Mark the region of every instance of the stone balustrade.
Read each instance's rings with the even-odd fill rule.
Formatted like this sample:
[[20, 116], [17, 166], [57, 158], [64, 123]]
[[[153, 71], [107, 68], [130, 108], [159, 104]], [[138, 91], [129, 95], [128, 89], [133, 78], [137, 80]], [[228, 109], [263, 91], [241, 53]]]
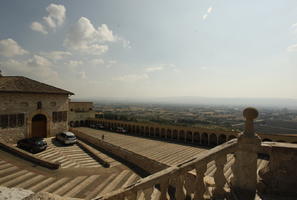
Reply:
[[297, 197], [296, 184], [297, 186], [297, 172], [296, 168], [297, 160], [297, 145], [295, 144], [282, 143], [270, 142], [264, 142], [261, 144], [260, 153], [263, 154], [267, 154], [266, 159], [268, 160], [268, 164], [263, 168], [259, 170], [259, 175], [260, 179], [258, 183], [258, 188], [262, 194], [271, 194], [285, 196], [292, 196]]
[[[157, 199], [161, 200], [172, 199], [182, 200], [187, 199], [201, 200], [202, 199], [224, 199], [231, 196], [236, 199], [247, 200], [254, 200], [256, 197], [256, 192], [262, 192], [270, 195], [291, 196], [297, 197], [295, 187], [297, 183], [295, 166], [297, 162], [297, 145], [293, 144], [265, 142], [261, 144], [261, 138], [255, 133], [253, 120], [258, 117], [258, 111], [253, 108], [248, 108], [244, 110], [243, 115], [246, 119], [245, 124], [245, 130], [238, 135], [237, 139], [233, 139], [200, 154], [196, 157], [181, 164], [164, 169], [140, 180], [133, 184], [126, 187], [97, 198], [97, 200], [116, 200]], [[230, 180], [226, 179], [223, 170], [227, 162], [227, 156], [234, 156], [234, 162], [231, 167], [233, 175]], [[258, 175], [257, 162], [260, 155], [266, 154], [269, 158], [269, 164], [260, 170]], [[215, 162], [215, 172], [213, 177], [206, 177], [205, 173], [210, 162]]]
[[[139, 199], [141, 195], [146, 199], [183, 199], [191, 197], [194, 199], [204, 199], [210, 197], [210, 196], [220, 198], [224, 197], [226, 195], [225, 186], [227, 182], [223, 172], [223, 168], [227, 161], [227, 155], [235, 152], [237, 148], [237, 138], [227, 142], [208, 151], [206, 151], [200, 154], [195, 158], [187, 161], [179, 165], [170, 167], [140, 180], [137, 182], [129, 186], [97, 198], [97, 200], [111, 200], [126, 199], [133, 200]], [[214, 161], [216, 166], [216, 171], [213, 178], [215, 185], [207, 185], [205, 182], [206, 179], [204, 174], [207, 168], [207, 164]], [[186, 182], [193, 180], [187, 178], [188, 173], [194, 173], [196, 178], [195, 178], [194, 182]]]

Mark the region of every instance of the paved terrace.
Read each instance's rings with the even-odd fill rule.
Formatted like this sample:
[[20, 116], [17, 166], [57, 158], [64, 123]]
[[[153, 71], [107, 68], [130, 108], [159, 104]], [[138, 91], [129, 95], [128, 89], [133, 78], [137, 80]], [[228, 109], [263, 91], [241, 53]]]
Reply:
[[50, 192], [65, 197], [70, 197], [86, 199], [90, 199], [126, 186], [138, 180], [140, 176], [130, 169], [118, 161], [99, 151], [97, 152], [99, 156], [110, 163], [110, 168], [103, 168], [94, 158], [78, 146], [77, 145], [63, 146], [61, 145], [51, 138], [47, 138], [48, 147], [45, 151], [35, 154], [35, 155], [48, 160], [61, 162], [61, 168], [57, 170], [50, 170], [34, 164], [15, 156], [0, 149], [0, 186], [21, 188], [31, 190], [34, 192]]
[[154, 140], [150, 138], [145, 138], [127, 135], [101, 130], [91, 129], [93, 128], [80, 127], [75, 129], [85, 134], [101, 140], [103, 133], [104, 135], [104, 142], [106, 142], [141, 155], [153, 160], [157, 161], [163, 164], [170, 166], [185, 162], [187, 160], [197, 156], [197, 154], [209, 149], [208, 147], [192, 146], [185, 145], [173, 143], [162, 141]]
[[[143, 156], [169, 166], [177, 165], [197, 156], [200, 153], [208, 150], [210, 147], [193, 146], [185, 145], [163, 141], [155, 140], [151, 138], [146, 138], [116, 133], [102, 130], [98, 130], [90, 128], [83, 127], [73, 128], [87, 135], [95, 138], [101, 140], [104, 133], [104, 142], [106, 142]], [[224, 168], [224, 173], [226, 178], [229, 179], [232, 177], [232, 171], [231, 167], [234, 162], [234, 157], [230, 153], [227, 158], [227, 162]], [[207, 170], [205, 176], [212, 177], [216, 171], [215, 162], [213, 161], [207, 164]], [[267, 160], [258, 159], [258, 170], [267, 165]]]

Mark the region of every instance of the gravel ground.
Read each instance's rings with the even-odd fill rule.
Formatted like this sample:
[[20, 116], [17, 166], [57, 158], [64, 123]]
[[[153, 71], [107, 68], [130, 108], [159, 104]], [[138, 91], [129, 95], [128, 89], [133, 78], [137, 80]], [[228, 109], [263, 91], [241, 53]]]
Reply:
[[[29, 190], [25, 190], [20, 188], [9, 188], [0, 186], [0, 200], [75, 200], [75, 199], [76, 198], [68, 198], [62, 197], [52, 194], [45, 192], [36, 193], [36, 194]], [[79, 200], [80, 199], [76, 199], [77, 200]]]
[[25, 190], [20, 188], [9, 188], [0, 186], [0, 200], [22, 200], [26, 197], [27, 197], [34, 193], [33, 192], [29, 190]]

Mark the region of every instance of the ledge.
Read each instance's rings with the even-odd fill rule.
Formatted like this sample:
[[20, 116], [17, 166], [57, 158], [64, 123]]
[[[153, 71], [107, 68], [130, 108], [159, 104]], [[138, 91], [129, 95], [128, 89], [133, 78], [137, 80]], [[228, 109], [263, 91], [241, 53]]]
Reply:
[[77, 145], [81, 147], [81, 148], [89, 153], [96, 158], [101, 165], [106, 168], [110, 167], [110, 164], [99, 156], [97, 151], [95, 150], [94, 149], [83, 142], [81, 141], [77, 141]]
[[23, 159], [25, 159], [34, 163], [41, 166], [45, 167], [49, 169], [59, 169], [61, 164], [57, 162], [51, 162], [40, 158], [25, 151], [9, 144], [5, 143], [4, 141], [0, 140], [0, 147], [1, 147], [9, 153], [16, 155]]

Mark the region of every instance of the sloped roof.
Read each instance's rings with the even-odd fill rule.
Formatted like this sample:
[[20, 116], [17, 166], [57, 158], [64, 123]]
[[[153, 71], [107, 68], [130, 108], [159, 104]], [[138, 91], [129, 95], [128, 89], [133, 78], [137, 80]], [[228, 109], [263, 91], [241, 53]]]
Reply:
[[75, 95], [72, 92], [65, 90], [52, 86], [33, 80], [22, 76], [0, 76], [0, 93], [8, 92], [19, 93], [34, 93], [55, 94]]

